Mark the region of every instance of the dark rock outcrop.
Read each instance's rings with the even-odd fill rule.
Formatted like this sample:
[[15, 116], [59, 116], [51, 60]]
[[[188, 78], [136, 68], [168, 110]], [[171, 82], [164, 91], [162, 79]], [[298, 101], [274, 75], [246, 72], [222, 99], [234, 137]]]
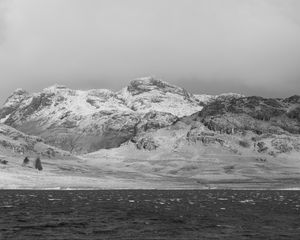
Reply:
[[142, 149], [150, 151], [154, 150], [158, 147], [160, 146], [155, 142], [155, 140], [153, 138], [149, 137], [141, 137], [143, 138], [139, 138], [136, 142], [133, 140], [135, 143], [137, 148], [141, 150]]
[[211, 130], [223, 133], [232, 134], [236, 132], [252, 131], [258, 134], [269, 133], [281, 134], [287, 132], [294, 134], [300, 134], [300, 119], [299, 115], [300, 111], [300, 105], [298, 102], [298, 97], [294, 96], [288, 99], [270, 99], [259, 97], [251, 97], [235, 98], [223, 101], [217, 100], [214, 101], [205, 106], [202, 111], [194, 115], [193, 119], [200, 121]]

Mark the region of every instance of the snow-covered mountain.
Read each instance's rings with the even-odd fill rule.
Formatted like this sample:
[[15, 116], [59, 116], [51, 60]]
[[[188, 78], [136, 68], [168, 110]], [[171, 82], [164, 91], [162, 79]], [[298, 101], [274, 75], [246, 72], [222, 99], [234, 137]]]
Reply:
[[137, 111], [141, 113], [147, 113], [151, 111], [170, 113], [178, 117], [187, 116], [193, 113], [202, 109], [194, 95], [188, 92], [184, 89], [179, 87], [157, 79], [150, 77], [142, 78], [131, 81], [128, 87], [125, 88], [118, 93], [118, 96], [123, 99], [126, 105], [127, 106], [134, 111]]
[[95, 89], [86, 91], [70, 89], [64, 86], [56, 85], [50, 87], [42, 90], [41, 92], [30, 94], [22, 89], [18, 89], [8, 98], [0, 112], [0, 121], [28, 134], [40, 136], [48, 143], [75, 152], [88, 152], [104, 148], [116, 147], [134, 136], [136, 132], [144, 129], [165, 127], [175, 122], [180, 117], [187, 116], [199, 111], [203, 108], [203, 104], [199, 99], [201, 96], [196, 97], [182, 88], [151, 77], [132, 80], [130, 84], [119, 92], [115, 92], [105, 89]]
[[[43, 180], [42, 187], [55, 186], [69, 187], [74, 186], [98, 186], [103, 187], [104, 181], [110, 188], [112, 177], [116, 179], [116, 186], [128, 181], [126, 186], [138, 186], [131, 184], [139, 182], [138, 188], [144, 187], [150, 180], [149, 187], [175, 186], [182, 183], [195, 187], [218, 183], [223, 188], [226, 181], [233, 186], [238, 181], [251, 187], [259, 187], [262, 178], [267, 183], [277, 184], [285, 182], [285, 186], [297, 185], [299, 181], [300, 131], [300, 96], [296, 95], [285, 99], [272, 99], [253, 96], [248, 98], [240, 94], [228, 93], [216, 96], [208, 95], [194, 95], [181, 88], [150, 77], [131, 81], [128, 86], [117, 92], [104, 89], [96, 89], [84, 91], [70, 89], [64, 86], [56, 85], [45, 89], [40, 92], [31, 94], [19, 88], [8, 98], [0, 112], [0, 152], [7, 156], [13, 155], [9, 165], [11, 172], [5, 166], [2, 170], [1, 186], [6, 186], [5, 181], [21, 186], [33, 187], [32, 180], [23, 185], [23, 179], [31, 179], [26, 176], [32, 174], [19, 165], [20, 155], [33, 155], [40, 154], [45, 157], [45, 172], [50, 173]], [[89, 153], [70, 160], [67, 153], [52, 146], [60, 148], [76, 153]], [[17, 184], [14, 165], [19, 169]], [[78, 179], [73, 183], [70, 179]]]

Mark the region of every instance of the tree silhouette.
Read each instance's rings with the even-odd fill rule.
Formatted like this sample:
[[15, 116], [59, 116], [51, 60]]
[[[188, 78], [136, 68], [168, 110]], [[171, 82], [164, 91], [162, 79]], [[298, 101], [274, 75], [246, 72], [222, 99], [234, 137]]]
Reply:
[[23, 164], [22, 165], [24, 166], [28, 164], [29, 162], [29, 157], [28, 159], [27, 155], [23, 161]]
[[35, 161], [35, 165], [34, 163], [35, 169], [38, 169], [39, 171], [43, 170], [42, 164], [40, 159], [38, 156]]

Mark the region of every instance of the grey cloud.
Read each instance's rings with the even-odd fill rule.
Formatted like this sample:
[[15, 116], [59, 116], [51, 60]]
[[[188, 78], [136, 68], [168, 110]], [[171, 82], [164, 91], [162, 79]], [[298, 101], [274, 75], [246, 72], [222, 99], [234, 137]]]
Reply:
[[5, 20], [5, 16], [7, 9], [7, 0], [0, 0], [0, 44], [4, 41], [5, 33], [5, 27], [6, 29]]
[[155, 0], [85, 0], [13, 0], [9, 10], [4, 16], [0, 11], [0, 29], [5, 20], [5, 39], [0, 46], [0, 79], [1, 83], [0, 98], [2, 102], [14, 88], [21, 87], [33, 92], [54, 83], [61, 83], [73, 88], [106, 88], [119, 89], [127, 84], [130, 79], [141, 76], [154, 75], [172, 83], [185, 87], [193, 92], [210, 93], [216, 94], [231, 91], [235, 91], [250, 95], [278, 96], [282, 97], [300, 92], [299, 80], [300, 76], [300, 30], [299, 26], [300, 6], [298, 0]]

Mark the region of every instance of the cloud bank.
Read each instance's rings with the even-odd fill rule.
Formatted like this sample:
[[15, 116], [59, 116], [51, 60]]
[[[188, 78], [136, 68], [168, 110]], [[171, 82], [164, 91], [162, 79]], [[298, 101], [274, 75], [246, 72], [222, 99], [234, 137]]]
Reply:
[[31, 91], [36, 91], [51, 84], [58, 83], [64, 84], [72, 88], [104, 88], [119, 89], [127, 84], [130, 79], [142, 76], [153, 75], [175, 84], [182, 86], [193, 92], [217, 94], [230, 91], [243, 93], [247, 95], [262, 95], [268, 97], [281, 97], [300, 93], [300, 0], [176, 0], [85, 0], [14, 0], [8, 1], [0, 0], [0, 77], [1, 81], [0, 100], [3, 101], [14, 88], [21, 87]]

